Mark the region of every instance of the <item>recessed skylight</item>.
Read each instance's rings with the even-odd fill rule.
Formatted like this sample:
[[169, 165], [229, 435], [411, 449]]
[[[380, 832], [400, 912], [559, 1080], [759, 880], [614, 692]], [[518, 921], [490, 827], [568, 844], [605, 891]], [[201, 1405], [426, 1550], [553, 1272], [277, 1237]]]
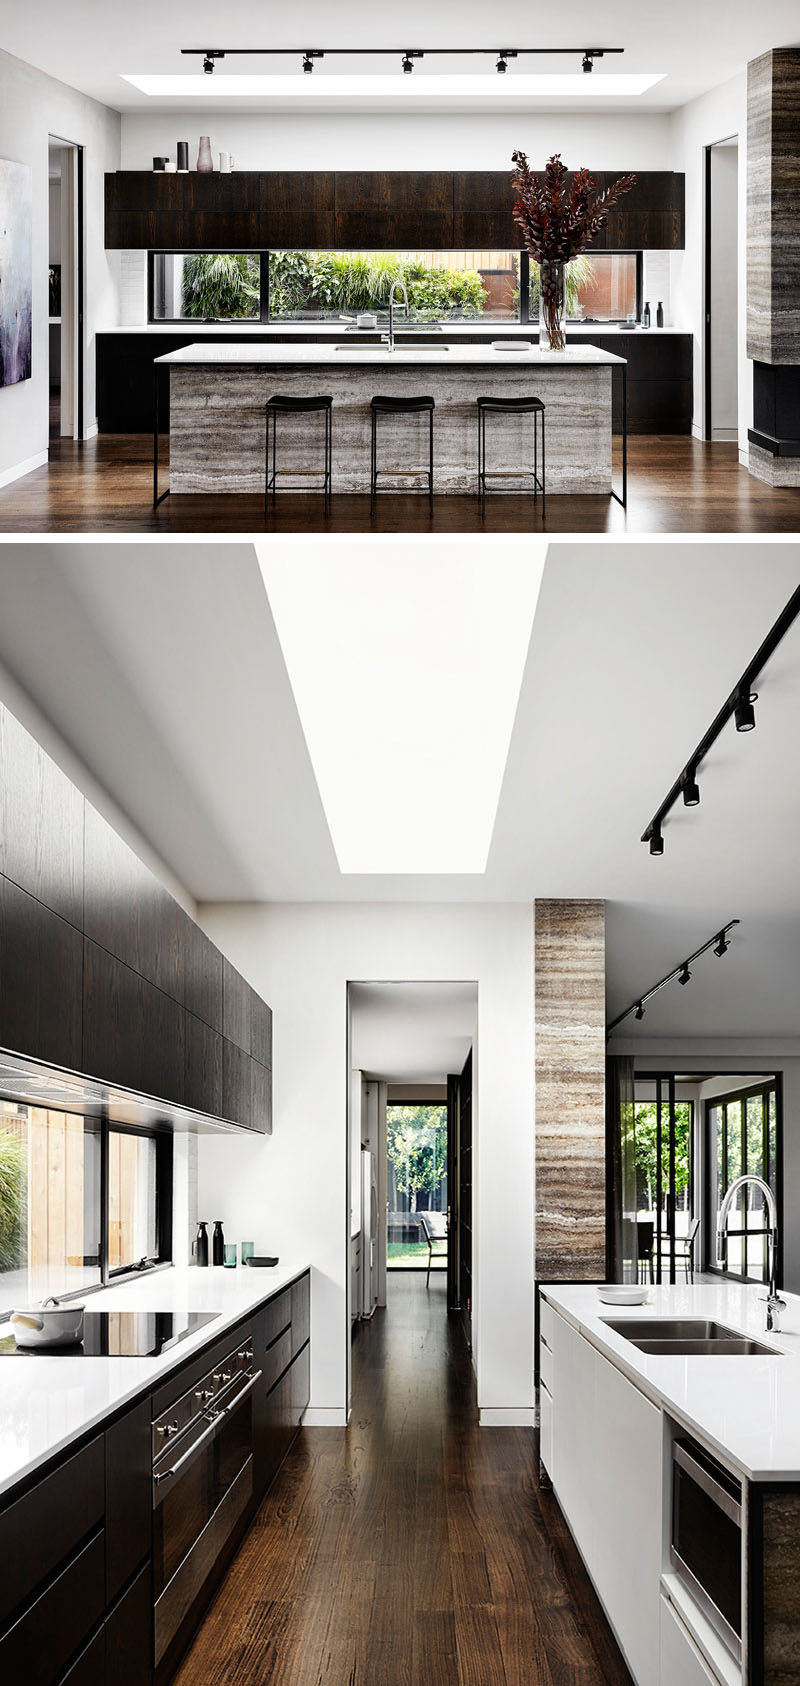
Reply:
[[478, 560], [454, 541], [352, 541], [331, 559], [327, 545], [314, 557], [303, 548], [272, 542], [255, 546], [339, 867], [343, 874], [480, 874], [485, 871], [541, 581], [547, 545], [528, 538], [492, 540]]
[[570, 98], [639, 97], [664, 78], [665, 73], [606, 72], [596, 67], [592, 74], [509, 71], [506, 75], [459, 73], [446, 75], [417, 71], [413, 75], [372, 73], [346, 74], [318, 72], [312, 75], [294, 74], [162, 74], [124, 73], [122, 78], [147, 96], [185, 97], [203, 101], [227, 98], [268, 97], [312, 102], [339, 98], [350, 101], [359, 97], [396, 98], [409, 101], [430, 100], [442, 103], [455, 99], [489, 99], [512, 104], [516, 99], [549, 97]]

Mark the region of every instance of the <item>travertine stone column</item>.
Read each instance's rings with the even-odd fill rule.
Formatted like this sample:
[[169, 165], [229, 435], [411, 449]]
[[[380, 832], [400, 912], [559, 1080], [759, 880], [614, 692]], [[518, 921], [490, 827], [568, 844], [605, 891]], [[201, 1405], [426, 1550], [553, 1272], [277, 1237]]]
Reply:
[[535, 905], [535, 1126], [536, 1208], [535, 1274], [538, 1281], [604, 1278], [605, 1269], [605, 903], [598, 900], [536, 900]]
[[747, 350], [749, 358], [767, 364], [800, 364], [800, 48], [770, 50], [748, 65], [747, 193]]

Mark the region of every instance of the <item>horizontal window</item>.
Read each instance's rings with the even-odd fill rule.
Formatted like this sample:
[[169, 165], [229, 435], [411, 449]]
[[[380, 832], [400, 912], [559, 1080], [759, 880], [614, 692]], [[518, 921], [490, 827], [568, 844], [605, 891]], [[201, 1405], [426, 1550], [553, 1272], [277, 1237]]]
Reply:
[[635, 322], [640, 314], [641, 286], [641, 255], [634, 252], [597, 252], [581, 256], [568, 264], [566, 276], [566, 321], [584, 321], [590, 323], [607, 323]]
[[150, 268], [150, 320], [157, 321], [200, 320], [259, 320], [261, 313], [260, 255], [256, 253], [160, 253], [153, 253]]
[[0, 1320], [16, 1307], [35, 1306], [45, 1297], [81, 1294], [99, 1286], [118, 1272], [169, 1260], [171, 1253], [172, 1139], [168, 1134], [151, 1135], [117, 1129], [92, 1118], [0, 1100]]
[[382, 326], [388, 321], [389, 296], [393, 281], [402, 281], [407, 289], [410, 319], [415, 322], [490, 320], [518, 320], [520, 303], [520, 253], [515, 251], [285, 251], [269, 253], [269, 317], [271, 321], [354, 319], [359, 313], [374, 312]]

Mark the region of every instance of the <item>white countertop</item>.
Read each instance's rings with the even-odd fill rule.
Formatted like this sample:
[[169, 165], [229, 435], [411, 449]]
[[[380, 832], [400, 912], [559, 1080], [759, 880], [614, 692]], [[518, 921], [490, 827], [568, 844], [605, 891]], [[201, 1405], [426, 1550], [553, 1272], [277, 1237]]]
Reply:
[[[307, 322], [267, 323], [250, 320], [208, 323], [193, 318], [184, 321], [115, 325], [98, 329], [97, 334], [170, 335], [188, 333], [194, 336], [221, 338], [230, 335], [247, 335], [285, 339], [315, 335], [321, 340], [346, 337], [358, 339], [383, 330], [356, 331], [349, 328], [347, 322]], [[485, 338], [501, 338], [518, 337], [535, 340], [538, 336], [538, 324], [487, 323], [477, 318], [474, 323], [445, 324], [440, 333], [445, 342], [480, 333]], [[629, 328], [623, 324], [572, 322], [566, 326], [567, 335], [598, 336], [629, 334], [655, 338], [673, 335], [689, 335], [689, 330], [673, 326], [645, 330], [639, 327]], [[438, 334], [436, 326], [416, 329], [417, 334]], [[401, 323], [396, 332], [400, 338], [409, 331]]]
[[398, 347], [392, 352], [380, 344], [360, 345], [353, 335], [353, 347], [343, 351], [322, 343], [279, 344], [194, 343], [153, 359], [159, 365], [191, 366], [238, 365], [346, 367], [351, 363], [387, 367], [419, 366], [512, 365], [524, 367], [605, 366], [624, 363], [626, 359], [589, 344], [568, 346], [559, 353], [535, 345], [527, 351], [495, 351], [489, 345], [467, 344], [448, 350], [446, 345]]
[[[171, 1371], [309, 1268], [307, 1262], [294, 1260], [271, 1268], [173, 1268], [144, 1275], [140, 1278], [87, 1295], [85, 1304], [88, 1311], [213, 1311], [219, 1315], [158, 1357], [87, 1357], [32, 1354], [0, 1356], [0, 1495], [126, 1404], [158, 1384]], [[0, 1330], [11, 1333], [9, 1325], [2, 1324]]]
[[[651, 1288], [646, 1307], [613, 1307], [600, 1302], [596, 1287], [582, 1284], [542, 1286], [543, 1297], [657, 1404], [727, 1458], [750, 1480], [800, 1480], [800, 1296], [782, 1293], [787, 1303], [780, 1334], [766, 1335], [761, 1287], [724, 1282], [717, 1284], [678, 1285]], [[664, 1315], [710, 1317], [729, 1327], [754, 1337], [775, 1350], [775, 1356], [729, 1356], [660, 1357], [641, 1352], [621, 1335], [607, 1328], [604, 1319], [654, 1319]]]

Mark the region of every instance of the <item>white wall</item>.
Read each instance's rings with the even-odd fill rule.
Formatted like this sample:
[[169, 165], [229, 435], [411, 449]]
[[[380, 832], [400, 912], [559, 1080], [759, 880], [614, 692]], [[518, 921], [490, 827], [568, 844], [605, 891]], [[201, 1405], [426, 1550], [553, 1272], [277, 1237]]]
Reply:
[[199, 1210], [223, 1214], [231, 1239], [252, 1235], [259, 1249], [310, 1259], [313, 1266], [311, 1421], [343, 1422], [346, 1393], [347, 1315], [346, 1307], [348, 1166], [346, 1156], [346, 1022], [348, 981], [477, 981], [478, 1006], [474, 1184], [477, 1274], [473, 1315], [479, 1403], [484, 1421], [532, 1422], [533, 1392], [534, 1094], [532, 912], [526, 905], [285, 905], [201, 907], [203, 927], [274, 1007], [274, 1135], [256, 1140], [199, 1141]]
[[430, 115], [425, 113], [369, 115], [230, 113], [208, 112], [122, 114], [122, 169], [150, 169], [154, 155], [176, 156], [178, 140], [188, 139], [190, 167], [195, 168], [200, 133], [209, 133], [216, 167], [221, 148], [234, 153], [236, 168], [285, 170], [440, 169], [511, 170], [511, 151], [523, 147], [538, 168], [552, 152], [560, 151], [569, 167], [585, 166], [599, 170], [655, 170], [669, 168], [670, 117], [663, 113], [616, 114], [543, 112], [535, 115], [517, 113]]
[[704, 322], [705, 250], [704, 225], [705, 173], [704, 147], [736, 135], [738, 139], [738, 424], [740, 460], [747, 461], [747, 432], [752, 423], [752, 369], [746, 354], [746, 168], [747, 102], [746, 70], [736, 78], [672, 113], [670, 168], [686, 173], [686, 249], [672, 254], [671, 301], [674, 320], [694, 333], [694, 405], [693, 428], [697, 437], [703, 438], [705, 425], [703, 368]]
[[800, 1041], [770, 1040], [766, 1038], [740, 1039], [685, 1039], [677, 1043], [665, 1039], [625, 1039], [614, 1037], [614, 1053], [631, 1053], [635, 1057], [637, 1071], [674, 1070], [689, 1073], [707, 1072], [716, 1074], [739, 1075], [744, 1072], [783, 1074], [783, 1166], [784, 1170], [783, 1235], [784, 1285], [790, 1291], [800, 1293]]
[[48, 256], [49, 214], [48, 134], [85, 146], [85, 431], [91, 432], [96, 425], [95, 378], [95, 332], [99, 327], [114, 325], [118, 319], [118, 254], [103, 251], [104, 172], [119, 168], [120, 115], [0, 51], [0, 156], [30, 164], [33, 174], [33, 332], [31, 380], [0, 390], [0, 486], [22, 469], [46, 460], [49, 429], [48, 394]]

